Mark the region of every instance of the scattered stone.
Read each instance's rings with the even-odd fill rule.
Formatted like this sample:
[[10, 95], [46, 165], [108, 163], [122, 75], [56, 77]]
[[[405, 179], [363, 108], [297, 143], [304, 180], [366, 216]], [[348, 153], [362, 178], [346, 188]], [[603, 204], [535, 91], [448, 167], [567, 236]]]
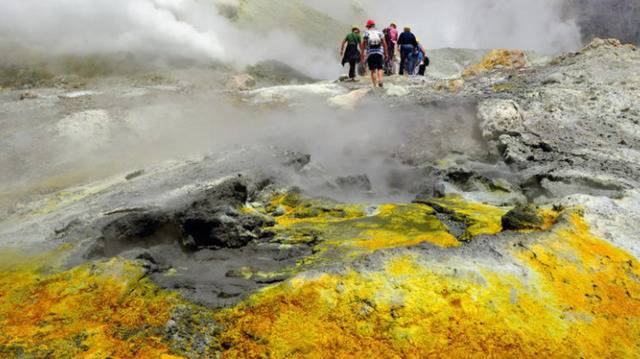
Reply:
[[543, 80], [542, 84], [544, 85], [559, 84], [563, 82], [564, 80], [564, 75], [561, 73], [557, 72], [550, 75], [545, 79]]
[[21, 93], [19, 97], [20, 102], [21, 101], [29, 99], [36, 99], [40, 96], [36, 93], [31, 91], [26, 91], [22, 93]]

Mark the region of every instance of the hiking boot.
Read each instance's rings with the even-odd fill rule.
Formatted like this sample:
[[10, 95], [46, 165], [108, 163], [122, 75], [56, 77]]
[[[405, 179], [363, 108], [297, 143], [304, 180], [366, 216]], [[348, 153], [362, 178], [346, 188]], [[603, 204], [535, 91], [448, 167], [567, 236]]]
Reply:
[[384, 86], [384, 85], [381, 81], [379, 84], [380, 89], [381, 88], [385, 87]]

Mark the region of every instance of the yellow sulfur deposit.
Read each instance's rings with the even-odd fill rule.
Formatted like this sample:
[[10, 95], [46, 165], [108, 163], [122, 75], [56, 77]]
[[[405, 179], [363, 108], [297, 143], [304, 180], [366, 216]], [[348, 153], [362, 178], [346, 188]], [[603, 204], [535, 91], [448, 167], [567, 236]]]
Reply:
[[437, 217], [433, 208], [422, 204], [386, 204], [373, 206], [318, 203], [313, 201], [297, 199], [294, 203], [278, 196], [271, 204], [285, 208], [285, 214], [276, 217], [276, 230], [280, 239], [285, 238], [285, 242], [306, 242], [311, 233], [324, 249], [341, 248], [356, 255], [362, 252], [390, 248], [411, 246], [427, 242], [440, 247], [452, 247], [460, 245], [459, 241], [449, 233], [447, 228]]
[[67, 358], [76, 357], [99, 358], [117, 357], [156, 358], [164, 357], [169, 358], [169, 350], [162, 340], [162, 330], [169, 319], [171, 310], [178, 301], [175, 295], [162, 292], [143, 276], [141, 269], [135, 264], [115, 259], [107, 262], [84, 265], [68, 271], [54, 274], [41, 273], [41, 268], [17, 264], [11, 270], [3, 266], [0, 278], [0, 357], [35, 357]]
[[472, 203], [465, 201], [459, 197], [447, 197], [449, 198], [434, 199], [428, 202], [432, 206], [439, 207], [444, 211], [450, 213], [452, 217], [468, 225], [466, 232], [463, 236], [463, 240], [469, 240], [478, 235], [487, 235], [496, 234], [502, 231], [502, 217], [507, 213], [507, 209], [478, 203]]
[[458, 79], [453, 79], [443, 80], [434, 85], [434, 89], [438, 91], [444, 91], [444, 90], [448, 91], [452, 93], [456, 93], [463, 89], [465, 84], [465, 80], [462, 78], [456, 78]]
[[526, 54], [520, 50], [496, 49], [489, 52], [480, 63], [467, 67], [462, 74], [463, 78], [472, 77], [498, 68], [517, 69], [527, 66], [528, 62]]
[[[635, 358], [640, 351], [640, 262], [627, 253], [593, 236], [579, 213], [542, 210], [543, 230], [494, 235], [502, 232], [501, 219], [508, 209], [467, 202], [457, 197], [428, 200], [429, 204], [346, 205], [305, 199], [289, 194], [275, 197], [268, 205], [248, 207], [243, 211], [276, 214], [275, 241], [315, 243], [316, 251], [310, 260], [290, 271], [299, 274], [282, 283], [265, 288], [234, 307], [215, 311], [191, 306], [176, 295], [159, 289], [147, 278], [139, 263], [119, 259], [90, 263], [65, 271], [44, 256], [21, 262], [13, 252], [0, 265], [0, 357], [174, 358], [176, 353], [203, 357], [246, 358], [488, 358]], [[466, 226], [465, 241], [482, 234], [487, 236], [481, 246], [494, 246], [492, 255], [451, 235], [435, 210]], [[257, 272], [242, 266], [233, 275], [239, 279], [266, 278], [278, 274]], [[168, 338], [166, 331], [170, 322], [179, 336]], [[413, 247], [422, 243], [432, 244], [428, 251]]]
[[228, 327], [221, 338], [229, 349], [225, 357], [263, 357], [348, 358], [357, 357], [404, 358], [511, 357], [515, 358], [566, 357], [636, 357], [640, 350], [640, 263], [629, 255], [592, 236], [580, 216], [572, 215], [568, 220], [527, 248], [514, 247], [513, 253], [523, 270], [510, 271], [479, 264], [470, 266], [464, 258], [452, 258], [448, 266], [432, 263], [416, 254], [398, 256], [389, 260], [381, 270], [363, 271], [350, 270], [344, 274], [322, 274], [314, 276], [302, 276], [258, 294], [245, 304], [220, 313], [218, 319]]
[[640, 353], [640, 262], [629, 254], [591, 235], [585, 221], [575, 213], [570, 216], [571, 226], [566, 225], [559, 228], [546, 241], [535, 244], [530, 250], [518, 253], [519, 257], [538, 273], [542, 291], [550, 293], [550, 301], [546, 304], [555, 310], [560, 318], [573, 324], [567, 328], [566, 335], [571, 339], [582, 357], [637, 357]]
[[362, 230], [351, 241], [345, 240], [345, 244], [358, 248], [373, 250], [400, 247], [407, 247], [426, 242], [442, 247], [453, 247], [461, 245], [456, 238], [447, 232], [447, 227], [438, 220], [433, 209], [427, 206], [418, 204], [397, 205], [388, 204], [379, 206], [378, 213], [371, 217], [357, 222], [353, 226]]

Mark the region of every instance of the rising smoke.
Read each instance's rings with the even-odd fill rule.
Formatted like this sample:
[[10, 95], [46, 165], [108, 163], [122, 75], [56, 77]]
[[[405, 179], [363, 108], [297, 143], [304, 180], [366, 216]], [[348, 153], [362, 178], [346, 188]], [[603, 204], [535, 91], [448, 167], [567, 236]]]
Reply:
[[30, 47], [55, 54], [79, 54], [123, 51], [155, 56], [178, 56], [199, 59], [215, 59], [241, 66], [267, 59], [280, 60], [314, 76], [328, 78], [336, 75], [337, 43], [350, 23], [361, 23], [371, 16], [385, 24], [393, 19], [401, 25], [411, 25], [429, 48], [452, 47], [479, 48], [510, 47], [550, 52], [577, 48], [580, 40], [579, 29], [574, 23], [561, 20], [559, 8], [561, 1], [551, 0], [407, 0], [390, 2], [386, 0], [351, 1], [339, 0], [307, 0], [285, 1], [262, 0], [275, 7], [310, 6], [344, 23], [345, 29], [326, 29], [328, 33], [335, 34], [336, 43], [327, 43], [323, 46], [312, 46], [303, 35], [304, 25], [281, 24], [267, 33], [254, 31], [250, 28], [239, 28], [232, 20], [220, 15], [218, 5], [223, 2], [234, 5], [236, 0], [23, 0], [0, 2], [0, 37], [3, 41]]

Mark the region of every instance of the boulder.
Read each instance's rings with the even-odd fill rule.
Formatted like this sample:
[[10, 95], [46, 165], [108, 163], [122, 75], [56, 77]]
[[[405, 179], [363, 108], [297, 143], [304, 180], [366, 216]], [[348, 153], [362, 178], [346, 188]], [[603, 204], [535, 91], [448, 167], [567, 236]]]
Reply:
[[501, 135], [497, 141], [490, 141], [490, 145], [497, 147], [500, 153], [500, 155], [507, 164], [523, 166], [528, 163], [529, 160], [535, 160], [531, 148], [525, 144], [516, 137], [504, 134], [506, 135]]
[[386, 92], [387, 96], [396, 97], [401, 97], [405, 96], [409, 94], [409, 90], [408, 90], [404, 87], [396, 85], [391, 84], [387, 87]]
[[245, 246], [253, 240], [260, 238], [259, 233], [261, 227], [266, 223], [259, 218], [260, 217], [244, 215], [230, 207], [213, 213], [196, 213], [185, 216], [179, 219], [184, 236], [182, 244], [187, 248], [193, 250], [197, 250], [205, 248], [213, 249], [226, 248], [239, 248]]
[[564, 81], [565, 77], [563, 73], [558, 72], [550, 75], [545, 78], [542, 83], [543, 85], [560, 84]]
[[245, 204], [249, 198], [250, 192], [246, 182], [241, 178], [227, 181], [206, 192], [183, 210], [176, 214], [175, 220], [182, 234], [181, 243], [187, 249], [196, 250], [206, 248], [214, 249], [221, 248], [239, 248], [244, 246], [255, 239], [263, 238], [266, 233], [262, 231], [263, 227], [274, 225], [273, 221], [269, 217], [243, 213], [236, 209]]
[[234, 91], [245, 91], [253, 89], [256, 85], [256, 81], [253, 77], [248, 74], [240, 74], [232, 77], [227, 84], [227, 89]]
[[520, 106], [514, 100], [491, 99], [483, 102], [479, 105], [477, 115], [481, 122], [480, 125], [483, 137], [487, 140], [495, 140], [505, 134], [510, 134], [516, 132], [521, 132], [523, 129], [523, 124], [524, 120]]
[[30, 91], [26, 91], [22, 93], [21, 93], [19, 97], [20, 102], [21, 101], [29, 99], [36, 99], [39, 97], [37, 93]]
[[495, 49], [489, 52], [480, 63], [467, 67], [463, 72], [463, 76], [464, 78], [477, 76], [486, 72], [499, 69], [519, 69], [528, 66], [529, 62], [526, 53], [520, 50]]
[[330, 106], [335, 107], [351, 110], [355, 108], [359, 101], [366, 96], [369, 92], [371, 88], [362, 88], [364, 89], [355, 90], [343, 95], [340, 95], [329, 98], [327, 101]]

